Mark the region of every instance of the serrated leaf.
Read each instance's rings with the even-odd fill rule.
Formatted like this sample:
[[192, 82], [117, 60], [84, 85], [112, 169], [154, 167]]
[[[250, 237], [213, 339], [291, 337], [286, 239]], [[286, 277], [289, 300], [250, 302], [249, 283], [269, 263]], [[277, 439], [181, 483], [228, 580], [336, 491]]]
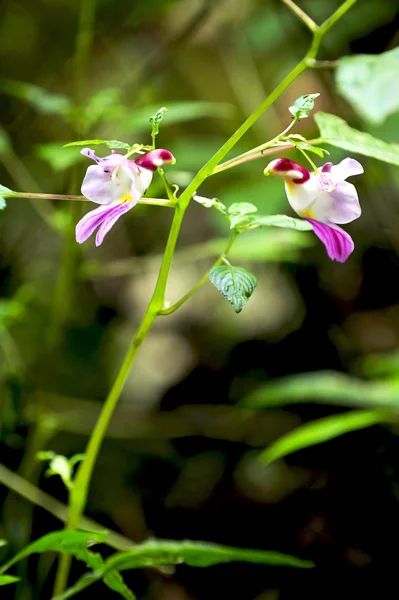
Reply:
[[393, 418], [393, 413], [381, 410], [365, 410], [363, 411], [354, 411], [344, 414], [331, 416], [313, 421], [305, 424], [297, 428], [293, 431], [280, 438], [263, 452], [260, 457], [264, 464], [269, 464], [275, 460], [279, 459], [299, 450], [321, 443], [325, 442], [347, 433], [375, 425], [379, 423], [391, 421]]
[[9, 584], [16, 583], [21, 580], [19, 577], [17, 577], [9, 575], [0, 575], [0, 586], [8, 585]]
[[295, 229], [299, 231], [309, 231], [313, 229], [310, 223], [304, 219], [299, 219], [291, 217], [284, 215], [269, 215], [267, 216], [255, 216], [248, 227], [248, 229], [254, 229], [260, 227], [280, 227], [290, 229]]
[[251, 408], [269, 408], [291, 404], [304, 403], [310, 403], [336, 405], [351, 407], [386, 408], [399, 409], [399, 384], [390, 382], [378, 382], [364, 381], [334, 371], [321, 371], [288, 376], [262, 385], [243, 400], [241, 405]]
[[236, 267], [229, 265], [220, 265], [212, 269], [209, 273], [209, 278], [211, 282], [223, 295], [231, 304], [236, 313], [240, 312], [254, 291], [257, 284], [257, 280], [255, 276], [242, 267]]
[[105, 144], [108, 148], [113, 149], [125, 149], [130, 150], [131, 146], [127, 143], [116, 140], [110, 140], [93, 139], [89, 140], [85, 140], [66, 143], [63, 147], [76, 146], [83, 146], [98, 145]]
[[66, 600], [86, 588], [93, 583], [103, 578], [110, 570], [117, 571], [146, 567], [155, 567], [180, 564], [184, 563], [190, 566], [204, 568], [219, 564], [227, 563], [235, 561], [276, 566], [285, 566], [297, 568], [311, 568], [315, 565], [311, 562], [277, 552], [237, 548], [210, 543], [190, 541], [149, 540], [132, 548], [126, 552], [116, 554], [106, 560], [102, 568], [80, 578], [74, 586], [54, 600]]
[[399, 144], [391, 143], [387, 143], [367, 133], [359, 131], [349, 126], [342, 118], [327, 113], [319, 112], [315, 114], [315, 120], [324, 142], [343, 149], [380, 160], [387, 163], [399, 166]]
[[314, 107], [314, 102], [316, 98], [320, 96], [320, 93], [316, 93], [314, 94], [309, 94], [301, 96], [295, 101], [293, 105], [289, 107], [289, 110], [293, 116], [297, 119], [307, 118]]
[[378, 55], [369, 55], [365, 54], [342, 58], [339, 62], [336, 72], [336, 85], [341, 95], [350, 103], [360, 116], [374, 124], [381, 124], [389, 115], [399, 111], [399, 47]]
[[70, 98], [65, 95], [53, 93], [38, 86], [29, 83], [16, 81], [7, 80], [0, 83], [0, 90], [8, 94], [18, 98], [24, 101], [33, 107], [38, 113], [49, 115], [59, 115], [65, 117], [69, 117], [73, 109], [73, 104]]

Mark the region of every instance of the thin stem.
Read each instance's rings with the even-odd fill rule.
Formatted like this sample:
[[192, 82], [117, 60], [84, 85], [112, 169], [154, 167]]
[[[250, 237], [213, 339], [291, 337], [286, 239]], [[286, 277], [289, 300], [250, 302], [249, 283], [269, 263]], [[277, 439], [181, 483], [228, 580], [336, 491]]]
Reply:
[[[27, 193], [21, 192], [14, 192], [10, 193], [3, 193], [1, 197], [8, 198], [19, 198], [40, 199], [51, 200], [86, 201], [90, 201], [86, 197], [81, 195], [55, 194]], [[159, 206], [168, 207], [174, 207], [176, 203], [176, 199], [172, 200], [153, 198], [144, 198], [144, 197], [139, 200], [139, 204]]]
[[320, 172], [318, 167], [317, 167], [313, 161], [306, 152], [306, 151], [299, 147], [298, 148], [298, 149], [303, 155], [307, 160], [314, 170], [316, 174]]
[[[209, 271], [178, 301], [170, 306], [166, 307], [159, 311], [159, 315], [167, 315], [171, 314], [177, 310], [181, 306], [204, 284], [208, 281], [208, 277]], [[221, 264], [226, 257], [232, 246], [238, 234], [235, 230], [229, 241], [227, 246], [223, 253], [214, 263], [211, 268], [212, 269]]]
[[343, 17], [346, 13], [358, 0], [345, 0], [341, 6], [328, 18], [319, 26], [319, 32], [322, 37], [334, 26], [337, 21]]
[[291, 0], [283, 0], [281, 1], [293, 11], [304, 23], [313, 33], [317, 29], [317, 25], [310, 16], [309, 16], [299, 7]]
[[318, 69], [333, 69], [338, 68], [339, 64], [339, 60], [335, 61], [323, 60], [318, 60], [310, 58], [307, 61], [307, 65], [309, 68]]
[[168, 197], [173, 206], [176, 204], [176, 198], [174, 195], [173, 191], [165, 174], [163, 169], [162, 168], [158, 168], [158, 172], [162, 180]]

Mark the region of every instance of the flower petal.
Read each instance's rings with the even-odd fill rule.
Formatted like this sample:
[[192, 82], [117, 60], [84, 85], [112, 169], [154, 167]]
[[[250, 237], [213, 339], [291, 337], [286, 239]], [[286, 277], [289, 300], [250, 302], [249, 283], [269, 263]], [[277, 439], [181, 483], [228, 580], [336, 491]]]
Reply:
[[329, 194], [334, 201], [329, 214], [329, 220], [335, 223], [340, 224], [348, 223], [361, 216], [361, 209], [356, 189], [354, 185], [343, 180], [342, 182], [338, 183], [335, 190]]
[[315, 233], [326, 247], [327, 253], [330, 258], [339, 262], [345, 262], [354, 249], [354, 244], [350, 235], [339, 227], [332, 224], [328, 225], [324, 223], [321, 223], [312, 219], [306, 219], [312, 226]]
[[98, 226], [102, 223], [105, 218], [113, 209], [115, 205], [113, 206], [101, 206], [89, 212], [77, 223], [76, 228], [76, 241], [81, 244], [87, 240], [92, 234]]
[[95, 243], [98, 247], [103, 241], [105, 236], [110, 230], [120, 217], [135, 205], [127, 202], [123, 204], [120, 204], [109, 210], [100, 226], [96, 236]]
[[333, 178], [335, 183], [341, 182], [347, 179], [348, 177], [360, 174], [364, 172], [362, 165], [354, 159], [350, 158], [346, 158], [337, 165], [332, 165], [332, 163], [326, 163], [322, 169], [322, 172], [330, 172]]
[[98, 204], [111, 204], [118, 201], [124, 196], [130, 192], [130, 186], [135, 173], [128, 166], [120, 165], [112, 167], [103, 162], [102, 164], [89, 166], [81, 187], [81, 191], [84, 196], [90, 200]]

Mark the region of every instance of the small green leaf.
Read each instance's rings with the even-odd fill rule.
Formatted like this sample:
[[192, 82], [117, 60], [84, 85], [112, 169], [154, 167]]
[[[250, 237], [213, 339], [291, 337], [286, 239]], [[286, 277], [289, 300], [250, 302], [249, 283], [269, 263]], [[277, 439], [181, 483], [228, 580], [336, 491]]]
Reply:
[[83, 146], [98, 145], [105, 144], [108, 148], [113, 149], [125, 149], [130, 150], [131, 146], [127, 143], [116, 140], [110, 140], [93, 139], [89, 140], [85, 140], [72, 142], [66, 144], [62, 147], [77, 146]]
[[307, 118], [314, 107], [314, 100], [321, 95], [319, 92], [314, 94], [310, 94], [304, 95], [300, 97], [295, 101], [293, 105], [289, 107], [289, 110], [293, 116], [297, 119]]
[[9, 575], [0, 575], [0, 586], [7, 585], [13, 583], [15, 583], [21, 580], [19, 577], [17, 577]]
[[5, 209], [7, 204], [5, 199], [4, 196], [7, 196], [15, 194], [16, 192], [4, 186], [0, 185], [0, 210], [4, 210]]
[[70, 98], [62, 94], [58, 94], [50, 92], [38, 86], [29, 83], [9, 80], [0, 83], [0, 90], [8, 94], [18, 98], [24, 101], [33, 107], [39, 113], [47, 115], [59, 115], [65, 117], [69, 117], [73, 109], [73, 104]]
[[280, 438], [265, 450], [261, 455], [261, 459], [263, 463], [268, 464], [287, 455], [302, 449], [333, 439], [346, 433], [372, 426], [379, 423], [391, 421], [393, 417], [393, 413], [382, 410], [362, 410], [331, 416], [313, 421], [305, 424], [297, 428], [293, 431]]
[[149, 120], [152, 126], [151, 136], [154, 141], [155, 137], [159, 134], [159, 127], [164, 115], [167, 111], [168, 109], [165, 107], [161, 107]]
[[[207, 208], [211, 208], [212, 207], [219, 211], [220, 212], [225, 215], [226, 213], [226, 206], [216, 198], [211, 199], [193, 194], [193, 199], [198, 203]], [[178, 191], [179, 187], [177, 190]]]
[[254, 214], [258, 210], [256, 206], [251, 203], [245, 202], [238, 203], [234, 203], [228, 208], [228, 212], [230, 224], [231, 229], [237, 228], [241, 226], [243, 228], [251, 222], [254, 218]]
[[300, 219], [294, 218], [284, 215], [271, 215], [269, 216], [257, 216], [252, 220], [247, 229], [254, 229], [260, 227], [279, 227], [291, 229], [295, 229], [299, 231], [308, 231], [313, 229], [310, 223], [304, 219]]
[[51, 476], [56, 475], [60, 476], [67, 489], [71, 490], [73, 486], [73, 469], [76, 464], [85, 458], [84, 454], [76, 454], [69, 459], [63, 455], [59, 455], [51, 451], [39, 451], [36, 455], [37, 460], [49, 461], [49, 466], [45, 473], [46, 476]]
[[341, 95], [350, 103], [360, 116], [374, 124], [381, 124], [389, 115], [399, 111], [399, 47], [378, 55], [369, 55], [365, 54], [342, 58], [339, 62], [336, 72], [336, 84]]
[[59, 596], [54, 600], [66, 600], [104, 577], [111, 571], [116, 572], [138, 568], [176, 565], [184, 563], [194, 567], [209, 567], [214, 565], [232, 562], [242, 562], [299, 568], [311, 568], [315, 565], [311, 562], [277, 552], [237, 548], [209, 543], [184, 540], [186, 541], [149, 540], [125, 552], [115, 554], [105, 561], [103, 567], [81, 577], [74, 586]]
[[236, 313], [240, 312], [254, 291], [257, 284], [256, 277], [245, 269], [241, 267], [236, 267], [225, 264], [213, 268], [209, 273], [209, 278], [211, 282], [223, 295], [231, 304]]
[[391, 143], [387, 143], [367, 133], [359, 131], [350, 127], [342, 118], [327, 113], [319, 112], [315, 114], [315, 120], [324, 142], [343, 149], [399, 166], [399, 144]]

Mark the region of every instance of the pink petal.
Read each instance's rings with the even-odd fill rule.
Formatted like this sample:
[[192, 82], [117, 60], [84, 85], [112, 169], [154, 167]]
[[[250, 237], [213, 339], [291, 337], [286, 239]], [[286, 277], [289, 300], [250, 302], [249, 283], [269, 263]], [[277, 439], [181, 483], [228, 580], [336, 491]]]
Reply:
[[105, 236], [121, 216], [133, 207], [132, 203], [126, 202], [117, 206], [106, 215], [103, 221], [98, 230], [95, 241], [96, 246], [101, 245], [103, 241]]
[[106, 234], [119, 217], [132, 207], [132, 203], [127, 203], [108, 206], [102, 206], [91, 211], [84, 216], [76, 225], [76, 241], [81, 244], [87, 240], [94, 232], [98, 227], [104, 225], [104, 230], [100, 237], [100, 241], [96, 245], [100, 244]]
[[148, 152], [135, 158], [133, 162], [138, 166], [142, 168], [150, 171], [155, 172], [157, 168], [162, 166], [163, 164], [174, 163], [175, 159], [171, 152], [167, 150], [163, 149], [157, 149]]
[[328, 194], [334, 201], [329, 214], [329, 220], [335, 223], [342, 224], [348, 223], [361, 216], [361, 209], [357, 192], [355, 186], [346, 181], [342, 181], [336, 185], [336, 189]]
[[338, 165], [334, 165], [330, 162], [324, 165], [321, 170], [324, 174], [325, 172], [331, 173], [335, 183], [341, 182], [347, 179], [348, 177], [360, 174], [364, 172], [362, 165], [354, 159], [350, 158], [344, 158]]
[[312, 219], [306, 219], [312, 226], [315, 233], [326, 247], [327, 253], [330, 258], [339, 262], [345, 262], [354, 249], [354, 244], [350, 235], [338, 226], [321, 223]]

